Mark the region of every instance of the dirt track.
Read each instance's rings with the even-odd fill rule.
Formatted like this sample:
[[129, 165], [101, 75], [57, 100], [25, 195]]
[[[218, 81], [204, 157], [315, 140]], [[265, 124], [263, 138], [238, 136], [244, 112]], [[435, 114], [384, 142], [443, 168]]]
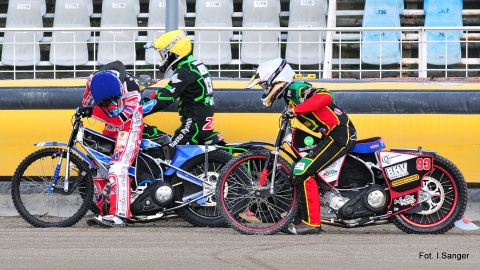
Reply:
[[[284, 234], [269, 236], [244, 236], [229, 228], [204, 228], [192, 227], [181, 219], [177, 219], [127, 227], [110, 229], [86, 226], [85, 219], [72, 228], [34, 228], [18, 217], [0, 217], [1, 251], [0, 255], [1, 269], [195, 269], [327, 269], [319, 265], [325, 265], [332, 269], [419, 269], [423, 267], [435, 267], [435, 269], [477, 269], [480, 264], [480, 231], [461, 231], [455, 228], [443, 235], [407, 235], [391, 224], [351, 229], [324, 226], [325, 234], [310, 236], [296, 236]], [[454, 258], [442, 258], [443, 251], [448, 256], [460, 256], [461, 261]], [[432, 254], [432, 259], [425, 258], [428, 254]]]

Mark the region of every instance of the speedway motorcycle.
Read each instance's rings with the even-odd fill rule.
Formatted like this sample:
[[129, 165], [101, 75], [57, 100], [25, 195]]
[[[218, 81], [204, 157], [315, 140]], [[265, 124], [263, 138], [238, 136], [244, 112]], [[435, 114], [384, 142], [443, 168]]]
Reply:
[[[354, 227], [379, 224], [390, 222], [406, 233], [427, 234], [440, 234], [449, 231], [465, 212], [467, 200], [467, 185], [460, 171], [452, 162], [433, 151], [418, 149], [387, 149], [381, 137], [358, 140], [356, 145], [351, 152], [341, 157], [315, 176], [319, 187], [323, 224], [346, 227]], [[272, 150], [250, 150], [237, 156], [228, 162], [221, 171], [216, 188], [217, 207], [230, 226], [240, 233], [247, 234], [274, 234], [285, 229], [294, 219], [298, 210], [295, 188], [292, 184], [292, 171], [291, 162], [296, 163], [304, 156], [319, 142], [319, 138], [298, 128], [293, 127], [285, 109], [280, 120], [280, 128]], [[285, 143], [291, 151], [283, 147]]]
[[[101, 199], [101, 193], [94, 194], [94, 182], [92, 176], [99, 170], [104, 172], [108, 171], [110, 158], [114, 150], [115, 140], [84, 126], [80, 116], [75, 115], [71, 134], [67, 143], [53, 141], [36, 143], [35, 146], [46, 147], [31, 154], [22, 161], [16, 170], [12, 179], [11, 193], [14, 205], [19, 214], [29, 223], [37, 227], [65, 227], [75, 225], [92, 207], [94, 198]], [[128, 171], [131, 181], [132, 194], [131, 203], [131, 217], [126, 223], [155, 221], [164, 218], [169, 213], [175, 212], [192, 224], [199, 226], [224, 226], [224, 219], [217, 210], [214, 196], [215, 187], [220, 170], [232, 156], [227, 152], [210, 145], [186, 145], [170, 147], [171, 138], [166, 134], [160, 134], [154, 138], [142, 139], [139, 153], [134, 163]], [[104, 203], [104, 210], [108, 210], [108, 203]]]

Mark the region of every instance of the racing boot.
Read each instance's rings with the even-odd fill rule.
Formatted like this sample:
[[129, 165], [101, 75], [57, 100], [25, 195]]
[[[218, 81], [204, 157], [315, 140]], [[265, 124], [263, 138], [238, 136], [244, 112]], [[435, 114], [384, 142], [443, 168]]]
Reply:
[[94, 219], [98, 224], [98, 225], [106, 227], [124, 227], [127, 225], [126, 224], [123, 219], [117, 216], [113, 215], [109, 214], [111, 215], [100, 216], [100, 215], [95, 216]]
[[318, 234], [322, 232], [321, 226], [313, 226], [305, 224], [302, 220], [302, 224], [296, 225], [294, 223], [290, 224], [287, 228], [289, 233], [296, 235], [297, 235]]

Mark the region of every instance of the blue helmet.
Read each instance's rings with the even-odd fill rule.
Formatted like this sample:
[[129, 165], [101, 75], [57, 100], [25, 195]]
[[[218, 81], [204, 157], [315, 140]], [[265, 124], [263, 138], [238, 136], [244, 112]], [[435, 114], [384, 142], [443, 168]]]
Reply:
[[109, 70], [102, 70], [93, 75], [90, 85], [90, 88], [92, 96], [96, 104], [105, 112], [108, 117], [116, 117], [123, 111], [122, 90], [123, 86], [116, 72]]

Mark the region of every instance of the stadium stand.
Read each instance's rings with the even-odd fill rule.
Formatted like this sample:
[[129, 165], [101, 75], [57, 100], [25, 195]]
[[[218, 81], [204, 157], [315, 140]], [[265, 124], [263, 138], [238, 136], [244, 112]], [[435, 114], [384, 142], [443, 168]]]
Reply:
[[[126, 65], [131, 65], [135, 63], [136, 57], [135, 42], [138, 36], [138, 31], [130, 30], [112, 30], [100, 32], [97, 60], [99, 64], [103, 65], [116, 60], [122, 61]], [[138, 27], [135, 5], [137, 1], [129, 0], [123, 0], [121, 3], [116, 0], [104, 0], [102, 6], [101, 27]]]
[[[147, 41], [153, 41], [164, 33], [165, 24], [166, 4], [166, 0], [150, 0], [149, 4], [148, 27], [153, 27], [156, 29], [147, 31]], [[184, 17], [187, 11], [186, 0], [180, 0], [178, 5], [179, 9], [178, 18], [178, 27], [185, 27], [185, 19]], [[152, 49], [146, 49], [145, 54], [145, 60], [147, 64], [158, 64], [158, 54]]]
[[[83, 65], [88, 62], [88, 49], [86, 41], [88, 41], [91, 37], [91, 31], [58, 31], [52, 33], [52, 42], [49, 59], [50, 63], [55, 65], [70, 66]], [[53, 27], [63, 28], [90, 27], [89, 7], [87, 1], [81, 0], [57, 0], [55, 7], [55, 14]]]
[[[39, 41], [42, 40], [44, 34], [43, 31], [6, 31], [4, 35], [2, 50], [2, 56], [1, 61], [3, 65], [20, 66], [29, 66], [38, 64], [40, 61], [40, 48]], [[43, 28], [42, 12], [41, 1], [30, 0], [13, 0], [8, 7], [6, 22], [6, 28]]]
[[[399, 63], [401, 55], [399, 41], [401, 33], [397, 31], [362, 31], [361, 58], [363, 63], [378, 65], [385, 65]], [[400, 27], [400, 17], [398, 7], [398, 0], [366, 0], [363, 17], [362, 27]]]
[[[474, 0], [458, 1], [464, 26], [460, 40], [461, 56], [460, 63], [435, 65], [427, 63], [427, 37], [423, 27], [428, 23], [426, 12], [427, 6], [433, 3], [440, 3], [445, 1], [419, 0], [396, 0], [402, 29], [399, 44], [401, 55], [399, 62], [389, 65], [369, 65], [362, 62], [362, 29], [364, 10], [366, 0], [328, 0], [327, 28], [338, 27], [333, 31], [326, 31], [322, 37], [325, 46], [323, 60], [319, 57], [318, 64], [295, 64], [291, 62], [298, 73], [307, 74], [325, 78], [419, 77], [423, 78], [459, 76], [480, 76], [480, 53], [478, 49], [480, 36], [480, 1]], [[213, 76], [242, 77], [250, 77], [258, 61], [259, 49], [268, 45], [275, 45], [275, 49], [266, 50], [268, 53], [287, 58], [287, 48], [292, 43], [287, 40], [294, 37], [295, 29], [286, 29], [296, 16], [290, 5], [293, 1], [283, 0], [272, 1], [256, 0], [251, 1], [232, 0], [233, 4], [232, 22], [233, 34], [230, 38], [232, 59], [229, 63], [220, 65], [216, 64], [208, 65]], [[8, 55], [4, 60], [0, 59], [0, 75], [4, 78], [29, 78], [37, 76], [50, 77], [84, 76], [102, 65], [100, 45], [100, 33], [108, 31], [101, 28], [103, 19], [102, 4], [107, 1], [77, 0], [72, 1], [84, 1], [88, 3], [91, 26], [91, 39], [87, 41], [89, 60], [86, 64], [59, 68], [49, 61], [49, 55], [55, 43], [53, 37], [58, 28], [53, 26], [55, 19], [55, 1], [46, 1], [46, 13], [42, 18], [44, 27], [34, 27], [38, 33], [44, 34], [40, 40], [29, 38], [27, 42], [17, 42], [17, 47], [30, 44], [27, 51], [30, 64], [7, 62], [15, 52], [8, 46], [12, 44], [12, 32], [24, 32], [17, 28], [13, 31], [6, 24], [8, 7], [20, 0], [11, 1], [0, 1], [0, 39], [2, 55]], [[135, 40], [135, 48], [130, 50], [136, 53], [132, 64], [128, 65], [129, 71], [154, 74], [157, 70], [153, 65], [154, 61], [147, 60], [150, 53], [155, 57], [153, 50], [144, 51], [143, 46], [147, 41], [152, 40], [149, 36], [151, 30], [157, 31], [162, 29], [146, 29], [153, 20], [150, 16], [149, 6], [153, 1], [139, 0], [140, 12], [136, 17], [138, 38], [131, 37], [127, 40]], [[277, 31], [272, 42], [254, 43], [247, 44], [249, 34], [241, 29], [244, 25], [244, 17], [250, 16], [243, 6], [247, 2], [270, 5], [267, 11], [275, 10], [273, 19], [280, 28], [266, 33], [265, 27], [256, 27], [263, 37]], [[196, 9], [197, 0], [180, 0], [186, 4], [184, 16], [179, 16], [194, 43], [194, 47], [204, 44], [202, 40], [195, 40], [195, 31], [203, 30], [196, 27], [197, 17], [202, 16]], [[254, 61], [243, 61], [242, 54], [248, 46], [255, 49], [247, 51], [257, 54]], [[35, 42], [40, 44], [40, 62], [36, 62], [38, 58]], [[316, 32], [303, 28], [301, 32], [312, 33]], [[324, 0], [311, 1], [305, 0], [304, 3], [319, 2]], [[117, 0], [118, 4], [132, 1]], [[264, 13], [262, 19], [271, 16]], [[109, 54], [113, 54], [114, 50], [110, 48]], [[183, 28], [181, 20], [178, 24]], [[277, 9], [271, 7], [280, 5]], [[116, 42], [119, 47], [122, 42]], [[257, 23], [261, 26], [266, 24]]]
[[[248, 64], [253, 64], [257, 65], [262, 62], [281, 56], [279, 42], [280, 32], [276, 31], [258, 32], [260, 31], [242, 31], [241, 50], [241, 62]], [[270, 0], [260, 1], [248, 0], [243, 2], [243, 20], [242, 27], [248, 27], [261, 28], [276, 27], [280, 26], [279, 16], [281, 9], [280, 4], [280, 0]]]
[[[317, 31], [315, 32], [289, 31], [286, 46], [285, 58], [287, 62], [295, 64], [304, 65], [318, 64], [324, 61], [324, 34]], [[327, 0], [315, 1], [291, 0], [290, 3], [290, 7], [289, 22], [288, 27], [297, 28], [326, 27]]]
[[[460, 30], [440, 30], [426, 30], [427, 48], [427, 63], [435, 65], [447, 65], [456, 64], [461, 61], [461, 48], [460, 39], [464, 32]], [[425, 12], [425, 27], [454, 27], [463, 26], [462, 11], [463, 3], [459, 0], [448, 0], [436, 1], [430, 0], [425, 2], [424, 8]]]
[[[194, 44], [195, 44], [193, 53], [196, 58], [208, 65], [219, 65], [231, 63], [232, 56], [230, 40], [233, 35], [233, 31], [204, 31], [199, 30], [195, 31]], [[212, 27], [232, 27], [233, 1], [231, 0], [218, 0], [214, 1], [206, 0], [198, 0], [196, 3], [196, 10], [195, 27], [207, 28]]]

